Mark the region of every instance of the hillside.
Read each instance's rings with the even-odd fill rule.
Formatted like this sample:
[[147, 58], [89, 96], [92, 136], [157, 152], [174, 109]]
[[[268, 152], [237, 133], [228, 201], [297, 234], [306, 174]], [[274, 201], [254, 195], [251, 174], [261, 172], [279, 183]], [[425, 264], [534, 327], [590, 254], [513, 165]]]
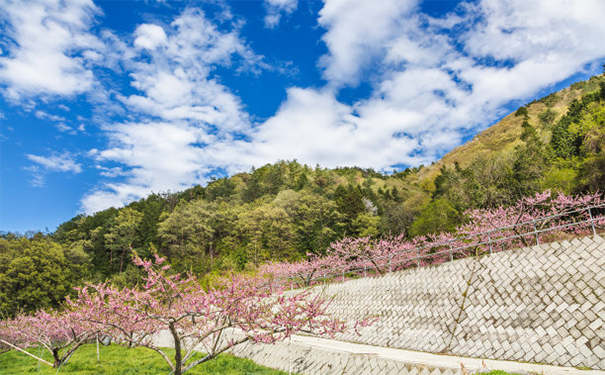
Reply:
[[322, 254], [331, 243], [344, 237], [376, 237], [403, 233], [408, 237], [452, 230], [465, 220], [465, 212], [470, 209], [506, 206], [521, 198], [548, 189], [575, 194], [605, 190], [605, 77], [601, 75], [579, 83], [520, 108], [431, 166], [410, 168], [391, 174], [353, 167], [329, 169], [304, 165], [294, 161], [280, 161], [179, 192], [156, 193], [120, 209], [111, 208], [89, 216], [80, 215], [62, 224], [50, 235], [37, 234], [30, 239], [6, 232], [0, 238], [0, 313], [13, 314], [21, 308], [28, 311], [56, 306], [73, 287], [87, 281], [113, 280], [118, 285], [130, 285], [137, 282], [139, 271], [131, 262], [131, 250], [145, 257], [155, 252], [167, 258], [176, 271], [187, 270], [204, 276], [207, 283], [218, 274], [235, 271], [254, 272], [260, 264], [271, 261], [308, 259], [309, 254]]
[[[504, 153], [511, 153], [521, 143], [522, 125], [525, 116], [516, 115], [516, 111], [506, 116], [497, 123], [484, 130], [468, 142], [452, 150], [432, 165], [426, 167], [418, 174], [421, 181], [434, 179], [440, 173], [440, 169], [444, 166], [451, 167], [457, 162], [464, 168], [477, 159], [482, 158], [487, 158]], [[605, 81], [605, 75], [591, 77], [588, 81], [577, 82], [560, 91], [551, 94], [539, 100], [532, 102], [521, 108], [526, 108], [528, 117], [527, 121], [535, 127], [544, 143], [549, 143], [552, 132], [552, 126], [560, 120], [566, 113], [572, 100], [580, 100], [582, 96], [599, 90], [600, 83]]]

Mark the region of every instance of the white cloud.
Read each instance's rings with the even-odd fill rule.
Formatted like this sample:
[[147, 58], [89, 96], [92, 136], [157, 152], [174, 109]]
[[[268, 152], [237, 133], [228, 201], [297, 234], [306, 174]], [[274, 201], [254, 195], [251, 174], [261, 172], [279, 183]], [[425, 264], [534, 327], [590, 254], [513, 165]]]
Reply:
[[518, 62], [539, 57], [546, 60], [550, 56], [567, 55], [577, 61], [592, 57], [601, 57], [604, 49], [603, 43], [594, 43], [602, 40], [605, 32], [605, 24], [602, 17], [605, 12], [605, 3], [600, 0], [586, 0], [579, 3], [573, 0], [534, 0], [529, 2], [522, 0], [484, 0], [469, 9], [480, 21], [473, 30], [466, 35], [464, 39], [466, 49], [474, 56], [490, 56], [500, 60], [511, 59]]
[[[135, 46], [143, 34], [140, 30], [146, 30], [144, 35], [163, 35], [163, 48], [147, 51], [151, 56], [151, 62], [133, 62], [131, 68], [132, 86], [141, 92], [123, 99], [125, 104], [141, 113], [172, 121], [189, 120], [208, 130], [213, 129], [224, 136], [234, 131], [246, 131], [248, 127], [248, 119], [238, 98], [226, 87], [219, 83], [211, 77], [212, 70], [219, 65], [231, 66], [233, 56], [238, 56], [247, 64], [255, 65], [261, 61], [241, 40], [236, 30], [225, 32], [219, 31], [205, 16], [200, 10], [187, 10], [173, 22], [168, 33], [156, 25], [142, 25], [137, 28]], [[157, 44], [146, 41], [148, 47]]]
[[[479, 18], [474, 27], [461, 38], [467, 53], [478, 62], [461, 70], [460, 76], [474, 87], [473, 92], [487, 101], [497, 100], [503, 102], [510, 100], [529, 97], [540, 89], [565, 79], [574, 74], [583, 70], [585, 65], [591, 63], [605, 56], [605, 24], [599, 15], [605, 14], [605, 3], [599, 0], [588, 0], [581, 3], [565, 0], [548, 1], [540, 0], [531, 2], [521, 1], [485, 0], [470, 8], [469, 16]], [[511, 61], [513, 66], [500, 68], [483, 65], [480, 60], [485, 58], [500, 61]]]
[[82, 53], [102, 47], [97, 38], [88, 32], [94, 17], [100, 10], [89, 0], [68, 0], [64, 1], [54, 0], [42, 0], [22, 2], [16, 1], [0, 0], [0, 17], [4, 19], [10, 27], [6, 27], [2, 40], [8, 46], [8, 54], [0, 58], [0, 82], [6, 86], [2, 93], [11, 100], [19, 100], [25, 96], [34, 96], [42, 94], [55, 95], [71, 95], [88, 91], [92, 86], [95, 78]]
[[[35, 0], [25, 3], [0, 0], [0, 16], [11, 26], [2, 38], [3, 54], [0, 58], [0, 84], [4, 85], [3, 95], [14, 100], [37, 95], [72, 95], [85, 92], [100, 110], [121, 119], [101, 126], [110, 144], [89, 153], [102, 177], [108, 179], [82, 199], [82, 208], [87, 212], [128, 203], [153, 191], [180, 190], [204, 181], [209, 172], [220, 166], [232, 173], [279, 159], [296, 159], [304, 163], [330, 166], [355, 165], [380, 169], [431, 162], [502, 115], [511, 101], [524, 100], [582, 70], [605, 55], [605, 25], [602, 21], [605, 5], [602, 0], [586, 0], [581, 3], [571, 0], [482, 0], [462, 4], [455, 12], [438, 19], [419, 13], [419, 0], [325, 0], [317, 22], [326, 31], [322, 39], [329, 51], [317, 63], [327, 84], [323, 87], [289, 87], [286, 99], [272, 117], [261, 123], [253, 123], [239, 97], [214, 74], [219, 66], [238, 72], [257, 72], [266, 67], [261, 56], [256, 55], [240, 35], [241, 24], [227, 16], [211, 22], [201, 10], [188, 9], [168, 24], [142, 23], [128, 38], [102, 29], [96, 37], [89, 31], [99, 11], [90, 0]], [[47, 156], [27, 155], [35, 183], [42, 184], [47, 171], [80, 173], [82, 168], [70, 153]], [[265, 0], [265, 27], [274, 28], [298, 7], [298, 0]], [[97, 90], [92, 68], [101, 66], [130, 79], [131, 90]], [[369, 84], [370, 94], [344, 103], [337, 99], [343, 88], [356, 87], [360, 83]], [[37, 110], [36, 117], [58, 123], [59, 130], [75, 132], [76, 125], [66, 126], [64, 117]], [[78, 118], [78, 130], [84, 132], [88, 119]]]
[[[605, 56], [605, 25], [596, 15], [605, 14], [605, 2], [589, 1], [580, 5], [566, 0], [528, 2], [524, 1], [485, 0], [461, 7], [459, 12], [437, 20], [418, 13], [416, 1], [385, 0], [379, 3], [353, 0], [326, 0], [318, 22], [327, 29], [323, 39], [330, 51], [320, 60], [327, 83], [326, 89], [291, 89], [285, 102], [274, 116], [257, 129], [248, 149], [256, 165], [282, 158], [295, 158], [313, 164], [317, 162], [326, 165], [359, 165], [387, 169], [398, 164], [416, 164], [436, 159], [459, 144], [466, 135], [473, 134], [501, 116], [510, 102], [526, 99], [584, 69], [585, 65]], [[371, 83], [373, 88], [370, 97], [348, 106], [335, 100], [339, 87], [355, 86], [360, 80]]]
[[[242, 69], [254, 69], [263, 65], [262, 58], [254, 54], [239, 36], [237, 27], [233, 26], [231, 30], [220, 30], [207, 19], [202, 11], [191, 8], [179, 16], [166, 29], [156, 25], [141, 25], [135, 30], [134, 48], [124, 47], [131, 55], [124, 64], [131, 78], [131, 86], [137, 90], [136, 94], [119, 97], [129, 112], [140, 121], [117, 123], [103, 127], [110, 140], [110, 147], [91, 154], [100, 163], [118, 163], [127, 167], [118, 174], [124, 181], [107, 183], [83, 198], [82, 207], [88, 213], [110, 206], [118, 206], [147, 195], [152, 191], [181, 190], [204, 180], [212, 166], [204, 149], [219, 142], [229, 143], [235, 139], [247, 136], [251, 130], [251, 123], [239, 99], [226, 87], [213, 78], [213, 71], [218, 66], [232, 66], [236, 64]], [[140, 59], [141, 48], [145, 49], [146, 59]], [[118, 177], [111, 172], [103, 173], [107, 177]]]
[[61, 122], [56, 125], [55, 126], [56, 129], [61, 132], [67, 132], [72, 135], [76, 135], [77, 133], [73, 128]]
[[264, 0], [264, 2], [267, 13], [264, 20], [266, 28], [274, 28], [278, 26], [281, 19], [283, 15], [288, 15], [292, 13], [297, 9], [298, 5], [298, 0]]
[[37, 118], [44, 120], [47, 120], [55, 122], [63, 122], [67, 120], [65, 118], [61, 116], [48, 114], [49, 113], [39, 110], [38, 110], [34, 113]]
[[[399, 118], [394, 126], [390, 127], [377, 128], [355, 114], [355, 109], [339, 102], [329, 90], [319, 91], [313, 89], [291, 88], [288, 92], [288, 98], [275, 115], [258, 128], [251, 138], [251, 142], [216, 146], [205, 150], [210, 155], [215, 155], [212, 160], [216, 165], [226, 165], [239, 166], [240, 171], [252, 165], [260, 165], [280, 159], [296, 159], [301, 162], [313, 165], [319, 162], [324, 166], [332, 167], [347, 165], [370, 167], [396, 161], [414, 164], [419, 160], [409, 156], [418, 145], [417, 141], [407, 137], [393, 137], [394, 132], [402, 126], [410, 123], [410, 118], [405, 116]], [[403, 111], [399, 115], [407, 115]]]
[[124, 169], [120, 167], [116, 167], [110, 168], [99, 165], [97, 165], [96, 168], [101, 171], [100, 174], [101, 176], [109, 178], [123, 177], [128, 176], [128, 173], [124, 171]]
[[383, 45], [393, 38], [394, 34], [402, 27], [417, 5], [418, 0], [388, 0], [378, 1], [356, 0], [325, 0], [325, 4], [320, 13], [319, 24], [327, 30], [322, 39], [326, 44], [329, 50], [328, 54], [322, 57], [320, 64], [324, 69], [323, 76], [332, 84], [337, 87], [358, 84], [363, 70], [384, 54]]
[[136, 39], [133, 44], [137, 47], [152, 50], [166, 43], [167, 37], [164, 31], [160, 26], [152, 24], [145, 24], [138, 26], [135, 32]]
[[30, 184], [34, 187], [44, 187], [46, 183], [46, 177], [45, 173], [41, 170], [39, 166], [33, 165], [32, 166], [26, 167], [24, 169], [31, 173], [31, 177]]
[[76, 135], [77, 133], [75, 129], [70, 126], [66, 124], [67, 121], [65, 117], [50, 114], [42, 110], [38, 110], [33, 113], [39, 119], [48, 121], [55, 122], [54, 126], [59, 132], [63, 133], [67, 133], [71, 135]]
[[[113, 178], [118, 176], [126, 178], [125, 182], [119, 183], [112, 182], [84, 197], [81, 204], [85, 212], [92, 212], [111, 206], [120, 206], [134, 200], [139, 199], [153, 191], [182, 190], [203, 179], [208, 169], [204, 167], [202, 149], [195, 145], [206, 140], [207, 136], [203, 129], [188, 125], [187, 122], [176, 123], [151, 122], [153, 123], [142, 123], [118, 124], [108, 129], [113, 147], [92, 153], [97, 162], [101, 163], [105, 162], [118, 163], [127, 167], [121, 169], [98, 167], [105, 171], [104, 176]], [[109, 206], [102, 204], [111, 201]]]
[[34, 162], [45, 168], [47, 171], [60, 172], [70, 172], [76, 174], [80, 173], [82, 170], [81, 164], [77, 163], [75, 160], [75, 156], [68, 152], [65, 152], [61, 154], [54, 154], [50, 156], [45, 157], [31, 154], [26, 154], [26, 156], [29, 160]]

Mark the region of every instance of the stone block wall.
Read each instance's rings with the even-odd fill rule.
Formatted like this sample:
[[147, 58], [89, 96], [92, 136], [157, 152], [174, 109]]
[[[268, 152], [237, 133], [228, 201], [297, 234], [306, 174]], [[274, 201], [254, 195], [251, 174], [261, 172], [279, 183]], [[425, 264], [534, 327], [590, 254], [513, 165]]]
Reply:
[[460, 366], [455, 367], [435, 366], [391, 359], [382, 358], [369, 354], [358, 354], [292, 343], [285, 341], [269, 345], [248, 343], [234, 348], [231, 353], [237, 356], [248, 358], [261, 365], [289, 372], [308, 375], [389, 375], [395, 374], [402, 375], [463, 375]]
[[376, 324], [362, 330], [360, 336], [352, 333], [336, 336], [341, 340], [373, 345], [473, 357], [531, 362], [605, 370], [605, 239], [595, 236], [497, 253], [479, 258], [468, 258], [436, 266], [408, 270], [373, 278], [361, 279], [314, 288], [320, 293], [333, 298], [329, 311], [342, 319], [352, 320], [374, 315], [381, 317]]
[[[357, 320], [372, 315], [380, 317], [377, 323], [361, 330], [361, 336], [353, 333], [337, 335], [339, 340], [380, 346], [487, 359], [509, 360], [605, 370], [605, 239], [595, 236], [503, 252], [477, 258], [468, 258], [436, 266], [407, 270], [379, 277], [360, 279], [313, 288], [316, 292], [333, 299], [329, 311], [340, 319]], [[369, 372], [370, 360], [346, 357], [343, 353], [313, 354], [314, 349], [301, 347], [294, 350], [297, 356], [295, 370], [306, 374], [319, 373], [380, 373], [380, 364], [371, 362], [376, 368]], [[249, 357], [261, 363], [283, 369], [290, 362], [282, 357], [288, 352], [283, 344], [268, 347], [248, 345], [237, 350], [237, 355]], [[419, 371], [441, 373], [446, 369], [407, 369], [413, 372]]]

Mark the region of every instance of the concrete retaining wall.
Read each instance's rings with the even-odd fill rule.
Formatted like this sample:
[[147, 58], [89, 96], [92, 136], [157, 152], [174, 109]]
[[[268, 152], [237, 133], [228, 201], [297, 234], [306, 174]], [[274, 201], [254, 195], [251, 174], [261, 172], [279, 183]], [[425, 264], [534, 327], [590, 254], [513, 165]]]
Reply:
[[[411, 361], [407, 358], [385, 358], [372, 353], [356, 353], [311, 345], [304, 343], [283, 341], [270, 345], [247, 343], [233, 349], [231, 353], [237, 356], [248, 358], [259, 364], [284, 371], [307, 375], [405, 375], [463, 375], [462, 369], [459, 363], [449, 366], [420, 363]], [[475, 372], [482, 369], [469, 367], [469, 372]]]
[[[376, 315], [381, 318], [376, 324], [361, 331], [361, 337], [354, 334], [341, 334], [336, 339], [365, 344], [471, 357], [540, 363], [605, 370], [605, 253], [605, 240], [596, 236], [498, 253], [480, 258], [469, 258], [437, 266], [403, 271], [381, 277], [361, 279], [315, 288], [317, 292], [334, 298], [329, 310], [338, 317], [348, 320], [360, 319], [369, 315]], [[275, 347], [249, 349], [240, 349], [236, 354], [254, 359], [279, 356]], [[430, 371], [443, 372], [435, 368]]]

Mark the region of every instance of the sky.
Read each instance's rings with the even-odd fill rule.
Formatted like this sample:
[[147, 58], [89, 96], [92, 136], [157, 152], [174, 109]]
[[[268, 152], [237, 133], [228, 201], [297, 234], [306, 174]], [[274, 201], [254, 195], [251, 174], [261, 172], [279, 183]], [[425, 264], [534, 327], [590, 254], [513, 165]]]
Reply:
[[295, 160], [315, 167], [357, 166], [386, 171], [431, 163], [524, 103], [599, 73], [605, 58], [605, 2], [601, 0], [308, 0], [170, 1], [140, 0], [0, 0], [0, 230], [23, 232], [27, 230], [53, 231], [59, 224], [80, 213], [90, 214], [111, 207], [119, 207], [153, 193], [183, 190], [191, 186], [281, 160]]

